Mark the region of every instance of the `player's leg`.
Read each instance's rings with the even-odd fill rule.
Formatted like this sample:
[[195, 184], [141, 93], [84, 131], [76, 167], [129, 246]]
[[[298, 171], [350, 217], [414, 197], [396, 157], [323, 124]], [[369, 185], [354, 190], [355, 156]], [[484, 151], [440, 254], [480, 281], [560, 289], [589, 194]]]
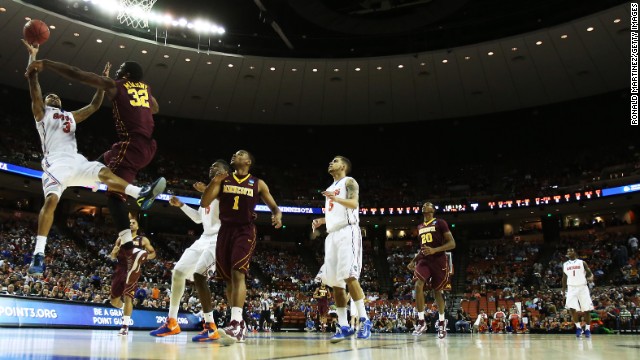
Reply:
[[124, 302], [122, 322], [121, 328], [118, 334], [124, 336], [128, 335], [128, 331], [130, 323], [130, 321], [133, 309], [133, 305], [132, 298], [128, 296], [124, 296]]
[[445, 317], [445, 300], [443, 295], [442, 290], [434, 290], [434, 295], [438, 308], [439, 317], [438, 328], [438, 338], [442, 338], [446, 337], [446, 333], [447, 321]]
[[415, 290], [416, 310], [418, 313], [418, 321], [412, 334], [413, 335], [421, 335], [426, 329], [426, 324], [424, 316], [425, 306], [424, 285], [425, 283], [421, 276], [418, 273], [418, 265], [416, 265], [416, 270], [415, 272], [418, 278], [415, 284]]
[[346, 279], [347, 287], [349, 291], [353, 298], [352, 301], [355, 306], [359, 324], [357, 338], [362, 339], [367, 339], [370, 337], [371, 333], [372, 324], [369, 318], [364, 305], [364, 292], [357, 278], [353, 277]]
[[196, 289], [201, 303], [204, 316], [205, 324], [202, 332], [192, 338], [192, 341], [200, 342], [205, 341], [212, 341], [220, 338], [213, 316], [213, 311], [212, 294], [208, 282], [208, 275], [209, 269], [214, 268], [216, 264], [215, 257], [215, 237], [212, 241], [208, 241], [200, 240], [209, 245], [201, 254], [196, 264], [193, 276]]
[[41, 276], [44, 271], [45, 250], [47, 241], [48, 234], [52, 226], [54, 218], [54, 213], [59, 201], [59, 193], [49, 193], [46, 197], [38, 217], [38, 225], [35, 248], [33, 253], [33, 257], [28, 270], [28, 273], [35, 276]]

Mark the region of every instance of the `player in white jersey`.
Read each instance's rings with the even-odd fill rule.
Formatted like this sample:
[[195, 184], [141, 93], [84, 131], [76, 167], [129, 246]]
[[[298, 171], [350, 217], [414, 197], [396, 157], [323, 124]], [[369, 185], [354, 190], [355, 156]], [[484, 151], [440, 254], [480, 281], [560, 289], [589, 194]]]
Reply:
[[565, 307], [570, 309], [571, 314], [576, 327], [576, 335], [579, 339], [583, 332], [579, 319], [579, 313], [584, 313], [585, 328], [584, 333], [586, 338], [590, 338], [590, 326], [591, 318], [590, 311], [594, 309], [591, 298], [588, 283], [593, 282], [594, 276], [585, 261], [576, 258], [576, 253], [574, 248], [568, 248], [566, 256], [570, 259], [563, 264], [562, 290], [566, 296], [566, 302]]
[[[77, 151], [77, 144], [75, 136], [76, 125], [85, 120], [99, 108], [103, 100], [104, 90], [97, 90], [90, 104], [78, 110], [69, 112], [63, 110], [60, 98], [55, 94], [49, 94], [43, 98], [37, 72], [31, 72], [27, 75], [32, 103], [32, 110], [41, 141], [43, 153], [42, 166], [43, 170], [42, 181], [45, 200], [39, 214], [37, 236], [34, 254], [28, 273], [37, 276], [42, 275], [44, 268], [44, 256], [47, 237], [53, 222], [54, 212], [64, 190], [70, 186], [95, 186], [98, 181], [105, 183], [109, 189], [125, 193], [135, 198], [148, 198], [153, 197], [164, 190], [164, 181], [153, 188], [149, 187], [141, 188], [130, 184], [114, 174], [104, 164], [89, 161]], [[36, 58], [38, 47], [29, 44], [22, 40], [29, 53], [29, 63], [33, 62]], [[107, 63], [103, 72], [107, 77], [111, 66]]]
[[[177, 319], [180, 302], [185, 290], [185, 281], [189, 279], [194, 281], [202, 307], [205, 323], [203, 331], [191, 339], [195, 342], [206, 342], [220, 339], [213, 316], [212, 296], [208, 284], [208, 270], [215, 269], [216, 261], [216, 246], [218, 234], [221, 224], [219, 216], [219, 202], [216, 198], [207, 208], [200, 207], [197, 211], [184, 203], [174, 196], [169, 201], [170, 205], [178, 207], [196, 223], [202, 223], [204, 231], [200, 238], [193, 243], [183, 254], [173, 268], [169, 312], [167, 321], [159, 328], [149, 333], [153, 336], [162, 337], [177, 334], [181, 332]], [[209, 169], [209, 178], [213, 178], [216, 174], [229, 173], [231, 167], [223, 160], [216, 160]], [[206, 189], [206, 184], [197, 181], [193, 186], [197, 191], [202, 192]]]
[[371, 322], [368, 318], [364, 305], [364, 293], [358, 281], [362, 266], [362, 239], [359, 224], [359, 184], [351, 177], [345, 176], [351, 171], [351, 162], [343, 156], [337, 156], [330, 162], [328, 170], [334, 181], [322, 194], [326, 197], [325, 212], [325, 217], [312, 220], [312, 227], [313, 231], [324, 223], [326, 225], [328, 234], [325, 240], [325, 253], [323, 281], [333, 288], [337, 310], [339, 326], [336, 326], [336, 333], [331, 339], [332, 343], [338, 342], [354, 334], [354, 330], [349, 325], [349, 320], [347, 316], [347, 294], [345, 288], [347, 286], [361, 318], [357, 338], [366, 339], [370, 337]]

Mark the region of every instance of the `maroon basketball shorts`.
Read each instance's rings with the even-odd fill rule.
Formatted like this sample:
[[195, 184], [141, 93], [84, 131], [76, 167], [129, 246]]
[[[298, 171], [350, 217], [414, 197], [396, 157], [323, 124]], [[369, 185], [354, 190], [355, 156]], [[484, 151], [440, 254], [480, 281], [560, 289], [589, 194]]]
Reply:
[[121, 141], [116, 143], [107, 151], [104, 154], [105, 165], [107, 165], [111, 171], [131, 184], [135, 180], [137, 173], [151, 162], [155, 154], [157, 147], [155, 140], [146, 138], [141, 136], [133, 136], [127, 141]]
[[442, 256], [435, 257], [431, 256], [424, 257], [418, 260], [416, 266], [414, 274], [417, 278], [421, 280], [433, 290], [443, 290], [446, 286], [449, 279], [449, 264], [446, 257], [443, 253]]
[[320, 303], [318, 305], [318, 312], [321, 317], [326, 317], [328, 313], [328, 304], [324, 304]]
[[[146, 252], [141, 256], [131, 258], [127, 257], [125, 252], [118, 253], [118, 260], [114, 274], [112, 276], [111, 291], [110, 298], [118, 298], [124, 296], [126, 296], [133, 299], [137, 288], [137, 284], [142, 272], [142, 265], [146, 260]], [[134, 255], [142, 250], [135, 248], [133, 249]], [[130, 269], [128, 269], [128, 261], [134, 261]]]
[[231, 280], [232, 271], [236, 270], [245, 274], [248, 272], [250, 261], [256, 246], [256, 229], [254, 224], [235, 225], [223, 224], [220, 228], [216, 248], [216, 276], [228, 281]]

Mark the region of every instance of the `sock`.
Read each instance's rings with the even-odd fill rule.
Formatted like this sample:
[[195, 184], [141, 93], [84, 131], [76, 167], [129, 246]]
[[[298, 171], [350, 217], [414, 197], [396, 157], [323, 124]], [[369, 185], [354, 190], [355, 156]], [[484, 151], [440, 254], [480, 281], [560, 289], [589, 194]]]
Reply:
[[237, 321], [238, 323], [242, 321], [242, 308], [238, 307], [232, 307], [231, 312], [231, 321]]
[[440, 321], [444, 321], [445, 319], [445, 314], [443, 313], [439, 313], [439, 319]]
[[125, 194], [126, 194], [134, 198], [138, 198], [140, 195], [141, 189], [140, 187], [129, 184], [125, 189]]
[[424, 321], [424, 312], [419, 312], [418, 315], [418, 319], [422, 321], [423, 319]]
[[169, 312], [168, 316], [171, 318], [177, 319], [177, 315], [179, 310], [181, 299], [183, 295], [186, 286], [185, 282], [185, 278], [180, 271], [173, 270], [171, 289]]
[[121, 240], [121, 246], [126, 244], [130, 242], [132, 242], [133, 238], [132, 239], [132, 234], [130, 229], [126, 229], [119, 232], [119, 236]]
[[360, 300], [355, 301], [356, 309], [357, 309], [357, 313], [361, 319], [362, 318], [368, 319], [368, 315], [365, 308], [364, 303], [364, 299], [360, 299]]
[[590, 331], [590, 326], [591, 325], [587, 324], [585, 326], [585, 331]]
[[577, 329], [581, 329], [581, 323], [577, 322], [576, 324], [575, 322], [576, 328]]
[[130, 316], [123, 315], [123, 320], [122, 325], [125, 326], [129, 326], [130, 322]]
[[341, 327], [344, 326], [349, 326], [348, 320], [347, 317], [347, 311], [346, 307], [339, 307], [335, 310], [337, 310], [338, 320], [338, 322]]
[[214, 323], [212, 312], [204, 313], [204, 318], [206, 323]]
[[34, 255], [39, 253], [43, 253], [44, 254], [47, 241], [47, 236], [42, 236], [38, 235], [37, 237], [36, 235], [36, 243], [35, 248]]

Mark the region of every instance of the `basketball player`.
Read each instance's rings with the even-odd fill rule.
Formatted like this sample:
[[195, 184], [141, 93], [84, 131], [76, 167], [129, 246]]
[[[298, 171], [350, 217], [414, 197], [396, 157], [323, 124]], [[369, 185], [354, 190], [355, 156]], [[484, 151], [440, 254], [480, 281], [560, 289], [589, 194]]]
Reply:
[[242, 311], [246, 298], [246, 276], [256, 243], [256, 229], [254, 222], [256, 215], [254, 210], [259, 198], [268, 206], [272, 213], [271, 220], [276, 229], [282, 227], [282, 215], [265, 182], [249, 173], [251, 166], [255, 163], [253, 155], [245, 150], [239, 150], [232, 156], [230, 165], [235, 169], [231, 175], [223, 174], [217, 174], [208, 185], [201, 198], [201, 207], [208, 207], [215, 198], [219, 200], [221, 226], [219, 232], [216, 250], [216, 274], [227, 283], [226, 291], [227, 299], [231, 307], [231, 320], [228, 326], [219, 331], [221, 338], [229, 338], [239, 342], [244, 342], [246, 328], [242, 316]]
[[424, 290], [424, 284], [433, 290], [438, 308], [439, 317], [438, 326], [438, 338], [443, 339], [446, 335], [445, 302], [442, 291], [447, 284], [449, 277], [449, 263], [445, 251], [454, 249], [456, 244], [445, 220], [434, 218], [435, 209], [432, 203], [426, 202], [422, 205], [423, 222], [417, 226], [421, 249], [408, 265], [409, 269], [414, 271], [414, 275], [417, 279], [415, 287], [416, 306], [419, 320], [412, 335], [421, 335], [427, 328], [424, 318], [425, 303]]
[[320, 329], [323, 333], [325, 330], [327, 325], [326, 320], [328, 312], [329, 303], [329, 299], [331, 299], [331, 293], [324, 283], [320, 283], [322, 284], [314, 291], [313, 297], [317, 300], [317, 306], [319, 318], [319, 323]]
[[[44, 256], [47, 237], [53, 222], [54, 212], [65, 189], [70, 186], [94, 186], [99, 181], [105, 183], [110, 190], [121, 192], [139, 200], [138, 204], [153, 201], [156, 195], [164, 190], [164, 186], [157, 180], [152, 186], [138, 187], [131, 184], [113, 173], [109, 168], [98, 162], [91, 162], [77, 152], [77, 144], [75, 136], [76, 125], [85, 120], [99, 108], [105, 95], [103, 90], [97, 90], [90, 104], [78, 110], [70, 112], [62, 110], [62, 104], [60, 98], [55, 94], [49, 94], [43, 99], [37, 72], [28, 72], [28, 79], [33, 113], [42, 144], [43, 154], [42, 166], [43, 170], [42, 181], [45, 200], [39, 214], [36, 242], [33, 258], [28, 271], [30, 275], [41, 276], [44, 270]], [[38, 48], [22, 40], [29, 53], [29, 63], [32, 64], [35, 60]], [[107, 62], [103, 74], [107, 76], [111, 66]]]
[[507, 330], [505, 329], [506, 317], [507, 317], [506, 312], [504, 308], [498, 308], [498, 310], [494, 313], [493, 318], [493, 320], [491, 326], [494, 334], [500, 332], [504, 333]]
[[[215, 200], [206, 208], [200, 207], [196, 210], [186, 205], [174, 196], [168, 201], [171, 206], [178, 207], [194, 222], [203, 225], [204, 232], [183, 254], [175, 265], [172, 276], [171, 293], [168, 318], [165, 324], [159, 328], [150, 332], [151, 336], [162, 337], [181, 333], [177, 318], [180, 302], [185, 290], [185, 281], [189, 279], [194, 281], [201, 304], [205, 323], [203, 331], [191, 339], [195, 342], [210, 342], [220, 338], [213, 316], [213, 310], [212, 295], [207, 282], [208, 278], [208, 271], [215, 268], [216, 259], [215, 252], [218, 233], [220, 228], [219, 207], [219, 200]], [[230, 167], [226, 161], [218, 159], [214, 162], [208, 171], [211, 179], [218, 173], [230, 173]], [[201, 182], [196, 182], [193, 186], [197, 191], [203, 192], [207, 186]]]
[[[567, 249], [567, 257], [570, 259], [563, 264], [563, 271], [562, 286], [563, 294], [566, 294], [566, 300], [565, 307], [570, 309], [572, 319], [576, 326], [576, 335], [579, 339], [583, 333], [586, 338], [590, 338], [591, 334], [590, 330], [591, 316], [590, 312], [594, 309], [591, 298], [587, 282], [594, 282], [594, 276], [585, 261], [577, 259], [575, 249], [571, 247]], [[579, 319], [579, 312], [584, 313], [585, 329], [583, 332]]]
[[[121, 239], [117, 239], [115, 246], [110, 255], [111, 259], [117, 259], [116, 267], [112, 279], [110, 302], [114, 307], [123, 308], [122, 326], [118, 334], [124, 336], [128, 335], [128, 330], [131, 316], [133, 309], [133, 300], [137, 287], [137, 282], [142, 272], [142, 266], [146, 260], [154, 259], [156, 255], [155, 251], [148, 238], [142, 235], [138, 235], [139, 225], [137, 220], [133, 218], [130, 221], [130, 227], [133, 238], [132, 243], [134, 247], [133, 252], [135, 261], [132, 265], [128, 264], [129, 258], [123, 253], [119, 251], [121, 246]], [[123, 306], [123, 297], [124, 299], [124, 309]]]
[[[119, 141], [104, 153], [101, 157], [109, 169], [129, 183], [134, 181], [138, 171], [150, 163], [156, 151], [156, 143], [152, 136], [154, 126], [153, 115], [159, 111], [158, 103], [151, 93], [149, 85], [142, 81], [143, 75], [142, 67], [138, 63], [130, 61], [124, 62], [116, 72], [116, 79], [81, 70], [66, 64], [45, 59], [31, 62], [27, 70], [27, 74], [49, 69], [60, 75], [104, 91], [112, 102], [114, 120]], [[132, 241], [132, 234], [129, 228], [128, 210], [126, 204], [126, 198], [119, 189], [111, 189], [107, 192], [108, 198], [108, 206], [119, 232], [118, 237], [121, 241], [120, 251], [124, 252], [129, 258], [128, 265], [135, 263]], [[152, 196], [137, 199], [138, 204], [143, 211], [150, 208], [157, 195], [164, 191], [167, 181], [161, 177], [152, 184], [153, 189]]]
[[346, 175], [351, 171], [351, 163], [345, 156], [335, 156], [329, 164], [328, 171], [335, 181], [322, 194], [326, 197], [325, 208], [325, 217], [312, 220], [312, 231], [322, 225], [326, 225], [328, 234], [325, 240], [324, 278], [327, 285], [333, 288], [338, 318], [338, 324], [335, 335], [329, 340], [334, 344], [354, 334], [355, 330], [350, 327], [347, 315], [347, 294], [345, 289], [347, 286], [361, 318], [357, 336], [360, 340], [370, 338], [372, 325], [364, 308], [364, 293], [358, 281], [362, 267], [362, 239], [359, 224], [359, 186], [355, 179]]

